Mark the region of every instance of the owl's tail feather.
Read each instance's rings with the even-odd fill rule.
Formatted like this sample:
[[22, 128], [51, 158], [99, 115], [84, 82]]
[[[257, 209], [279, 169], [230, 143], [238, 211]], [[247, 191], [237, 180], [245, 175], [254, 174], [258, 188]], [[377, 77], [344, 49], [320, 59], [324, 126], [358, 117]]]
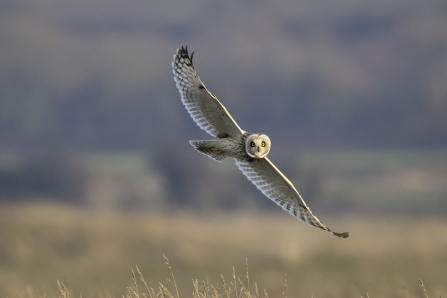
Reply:
[[190, 143], [197, 151], [211, 158], [216, 161], [221, 162], [227, 158], [227, 155], [220, 149], [218, 147], [215, 140], [194, 140], [190, 141]]

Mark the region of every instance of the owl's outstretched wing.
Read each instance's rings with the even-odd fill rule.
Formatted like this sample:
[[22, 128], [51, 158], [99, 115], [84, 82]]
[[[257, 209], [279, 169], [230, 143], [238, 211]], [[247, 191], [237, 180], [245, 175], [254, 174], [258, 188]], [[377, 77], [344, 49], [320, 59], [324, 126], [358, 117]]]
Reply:
[[225, 108], [220, 102], [205, 86], [197, 74], [192, 62], [193, 53], [189, 56], [187, 47], [182, 47], [177, 50], [172, 63], [174, 78], [176, 85], [180, 92], [182, 101], [191, 116], [198, 126], [206, 131], [211, 135], [218, 138], [229, 136], [234, 137], [240, 136], [243, 132]]
[[343, 233], [338, 233], [331, 230], [325, 225], [313, 214], [291, 182], [276, 168], [274, 164], [270, 162], [268, 158], [264, 158], [254, 161], [248, 161], [235, 158], [236, 164], [246, 177], [265, 195], [291, 214], [301, 220], [313, 226], [329, 232], [338, 237], [346, 238], [350, 235], [347, 232]]

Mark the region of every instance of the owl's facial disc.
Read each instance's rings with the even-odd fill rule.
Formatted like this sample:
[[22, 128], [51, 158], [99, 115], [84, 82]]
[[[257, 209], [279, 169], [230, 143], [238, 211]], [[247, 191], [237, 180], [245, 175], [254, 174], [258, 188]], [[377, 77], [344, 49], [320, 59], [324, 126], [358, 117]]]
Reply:
[[252, 134], [247, 137], [245, 146], [246, 152], [251, 158], [260, 159], [266, 157], [270, 150], [271, 146], [271, 142], [268, 136], [267, 136], [263, 134]]

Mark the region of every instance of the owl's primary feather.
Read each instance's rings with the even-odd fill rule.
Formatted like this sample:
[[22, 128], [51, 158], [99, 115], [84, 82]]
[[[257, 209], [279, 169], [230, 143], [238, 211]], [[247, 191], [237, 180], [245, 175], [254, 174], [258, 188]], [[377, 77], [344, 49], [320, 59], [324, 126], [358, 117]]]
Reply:
[[253, 152], [259, 154], [259, 149], [267, 149], [265, 155], [256, 156], [252, 153], [248, 154], [246, 148], [255, 149], [258, 143], [256, 138], [262, 138], [263, 134], [250, 134], [242, 130], [220, 102], [205, 86], [197, 74], [192, 63], [192, 53], [189, 57], [187, 47], [182, 47], [177, 50], [172, 64], [175, 83], [181, 95], [182, 101], [192, 118], [199, 126], [217, 139], [204, 141], [190, 141], [196, 150], [217, 161], [221, 161], [228, 157], [233, 157], [238, 167], [243, 173], [261, 192], [295, 217], [313, 226], [329, 232], [336, 236], [344, 238], [348, 237], [349, 233], [338, 233], [331, 230], [325, 225], [313, 214], [291, 182], [265, 156], [270, 149], [270, 140], [264, 135], [267, 141], [261, 146], [268, 146], [268, 148], [259, 148]]

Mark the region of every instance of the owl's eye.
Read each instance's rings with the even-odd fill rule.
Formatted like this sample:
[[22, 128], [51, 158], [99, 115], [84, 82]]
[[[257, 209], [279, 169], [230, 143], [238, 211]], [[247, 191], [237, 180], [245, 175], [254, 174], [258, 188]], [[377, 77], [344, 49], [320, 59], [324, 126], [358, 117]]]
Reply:
[[262, 141], [261, 144], [262, 147], [265, 147], [266, 145], [265, 141]]
[[251, 147], [255, 147], [255, 143], [253, 142], [251, 142], [250, 145]]

